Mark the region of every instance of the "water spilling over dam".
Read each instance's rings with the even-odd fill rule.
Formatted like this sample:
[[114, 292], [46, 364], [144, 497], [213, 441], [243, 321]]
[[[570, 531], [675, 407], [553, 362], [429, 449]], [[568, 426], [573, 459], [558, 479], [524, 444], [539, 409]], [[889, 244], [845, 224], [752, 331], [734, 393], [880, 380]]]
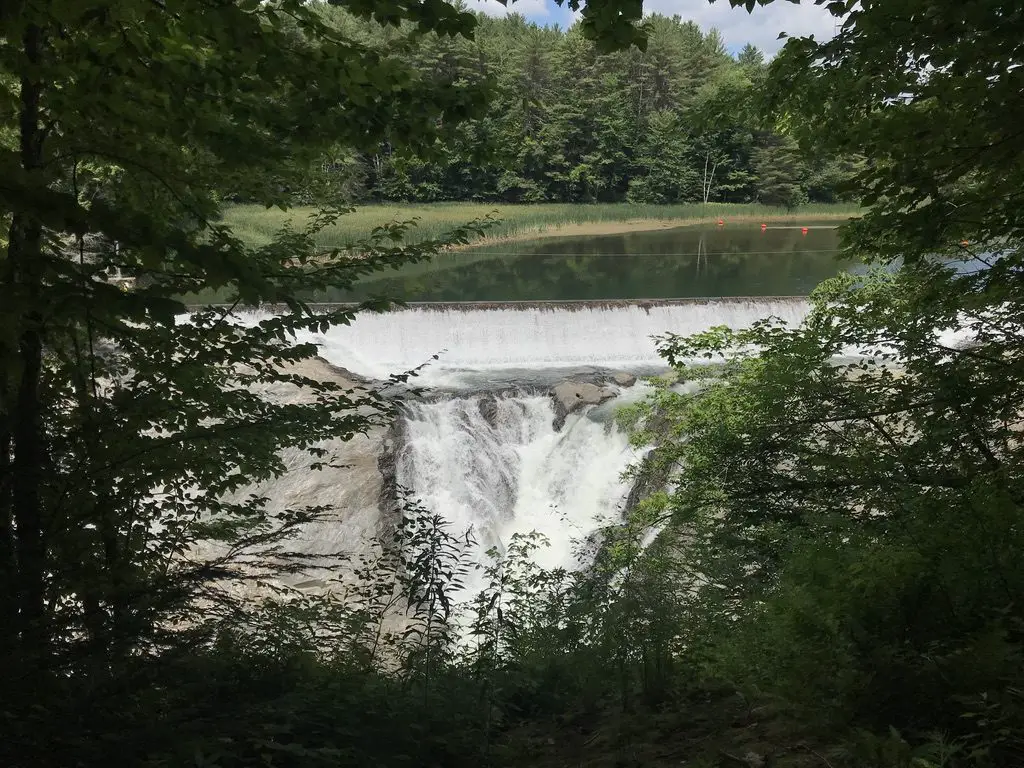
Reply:
[[549, 302], [422, 304], [390, 312], [360, 314], [351, 326], [334, 328], [301, 340], [317, 342], [323, 357], [332, 363], [372, 378], [383, 378], [430, 362], [423, 375], [423, 383], [449, 383], [451, 374], [520, 369], [526, 370], [563, 369], [583, 366], [632, 369], [662, 365], [652, 338], [670, 331], [684, 336], [722, 325], [734, 328], [744, 327], [772, 315], [791, 323], [799, 322], [807, 313], [807, 302], [801, 298], [767, 297], [738, 299], [634, 302]]

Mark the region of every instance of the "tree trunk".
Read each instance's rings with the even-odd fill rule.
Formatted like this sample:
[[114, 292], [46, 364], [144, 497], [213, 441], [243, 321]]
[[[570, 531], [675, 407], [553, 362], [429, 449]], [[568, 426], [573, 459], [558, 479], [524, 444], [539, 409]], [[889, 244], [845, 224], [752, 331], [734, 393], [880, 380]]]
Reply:
[[[15, 640], [12, 630], [16, 625], [18, 610], [17, 567], [15, 557], [11, 494], [11, 483], [13, 475], [10, 432], [7, 426], [7, 395], [3, 392], [3, 398], [0, 402], [0, 628], [0, 654], [7, 655], [12, 651]], [[0, 371], [0, 387], [6, 379], [5, 366]]]
[[[42, 259], [42, 225], [22, 212], [13, 216], [9, 234], [7, 275], [8, 287], [21, 301], [12, 318], [16, 349], [7, 350], [8, 359], [3, 367], [14, 376], [10, 382], [12, 398], [3, 403], [10, 410], [2, 416], [10, 426], [10, 487], [9, 496], [14, 532], [13, 547], [15, 560], [18, 615], [13, 634], [20, 636], [25, 660], [40, 664], [46, 655], [45, 608], [45, 552], [41, 490], [45, 452], [42, 430], [40, 391], [43, 352], [42, 319], [39, 311]], [[30, 179], [42, 169], [44, 132], [40, 124], [41, 84], [24, 74], [20, 83], [20, 153], [22, 166]], [[41, 29], [29, 24], [23, 37], [24, 53], [30, 67], [39, 64], [43, 44]]]
[[[704, 175], [702, 184], [703, 202], [706, 205], [709, 201], [710, 193], [718, 163], [711, 164], [711, 153], [707, 152], [705, 160]], [[709, 164], [710, 166], [710, 174], [709, 171]]]

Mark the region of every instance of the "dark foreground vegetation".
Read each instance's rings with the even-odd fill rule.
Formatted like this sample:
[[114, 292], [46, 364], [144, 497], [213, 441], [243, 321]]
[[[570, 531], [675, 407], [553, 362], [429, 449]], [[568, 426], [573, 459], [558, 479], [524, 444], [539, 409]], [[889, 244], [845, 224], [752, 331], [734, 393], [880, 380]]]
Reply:
[[[458, 613], [450, 602], [467, 566], [442, 519], [409, 499], [394, 533], [333, 597], [298, 596], [274, 587], [282, 575], [338, 563], [289, 555], [288, 535], [325, 508], [270, 515], [260, 494], [237, 493], [282, 472], [281, 449], [309, 449], [311, 464], [330, 461], [320, 440], [356, 434], [388, 419], [392, 405], [379, 396], [305, 378], [287, 365], [316, 351], [289, 343], [289, 331], [349, 320], [352, 310], [315, 310], [294, 297], [429, 255], [447, 242], [464, 242], [480, 222], [440, 240], [402, 246], [402, 226], [378, 229], [353, 257], [317, 251], [310, 232], [285, 231], [261, 248], [247, 247], [217, 221], [226, 196], [285, 205], [331, 146], [375, 154], [383, 143], [415, 153], [446, 151], [466, 121], [487, 115], [487, 92], [429, 79], [408, 53], [404, 31], [472, 35], [477, 18], [444, 2], [346, 3], [363, 21], [404, 22], [383, 48], [298, 0], [268, 3], [185, 0], [66, 3], [20, 0], [0, 9], [0, 210], [5, 226], [0, 278], [0, 764], [15, 766], [522, 766], [777, 765], [917, 768], [1024, 765], [1024, 561], [1020, 428], [1024, 366], [1021, 261], [1024, 13], [1010, 0], [829, 2], [830, 11], [850, 14], [832, 42], [792, 41], [768, 69], [757, 111], [766, 131], [819, 153], [870, 158], [854, 179], [866, 214], [844, 228], [847, 251], [881, 266], [899, 258], [902, 269], [820, 287], [807, 325], [663, 340], [665, 357], [691, 385], [684, 394], [666, 388], [622, 418], [655, 450], [641, 468], [653, 493], [609, 537], [586, 573], [543, 572], [530, 563], [535, 540], [523, 537], [487, 567], [481, 598]], [[586, 36], [604, 50], [643, 43], [639, 3], [593, 3], [568, 41]], [[242, 305], [270, 301], [286, 310], [256, 327], [235, 327], [216, 309], [176, 324], [177, 295], [227, 288]], [[307, 401], [259, 397], [259, 390], [303, 384]], [[99, 279], [114, 268], [140, 280], [131, 292]], [[963, 257], [958, 275], [933, 257]], [[325, 210], [310, 229], [327, 226], [337, 213]]]

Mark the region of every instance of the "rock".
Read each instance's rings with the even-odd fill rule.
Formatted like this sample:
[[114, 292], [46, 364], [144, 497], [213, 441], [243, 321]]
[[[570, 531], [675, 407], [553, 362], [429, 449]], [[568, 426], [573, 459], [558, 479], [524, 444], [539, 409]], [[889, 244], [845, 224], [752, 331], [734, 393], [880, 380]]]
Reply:
[[478, 401], [478, 408], [481, 415], [486, 422], [493, 428], [497, 428], [497, 414], [498, 410], [496, 397], [493, 395], [487, 395], [482, 397]]
[[566, 381], [556, 385], [552, 391], [552, 395], [561, 408], [570, 413], [586, 405], [595, 405], [614, 397], [616, 393], [612, 389], [585, 382]]
[[628, 515], [640, 502], [666, 487], [669, 479], [669, 469], [656, 463], [651, 455], [647, 455], [641, 461], [632, 477], [632, 484], [624, 506], [624, 514]]
[[618, 394], [613, 389], [586, 382], [567, 381], [556, 385], [550, 393], [554, 400], [555, 414], [553, 425], [556, 431], [561, 429], [568, 415], [575, 412], [588, 405], [596, 405], [614, 397]]
[[723, 750], [719, 753], [723, 759], [721, 762], [730, 765], [736, 766], [736, 768], [765, 768], [767, 761], [766, 757], [753, 751], [749, 751], [742, 757], [735, 755]]
[[320, 579], [311, 579], [294, 584], [295, 589], [302, 590], [323, 590], [328, 588], [328, 583]]
[[395, 419], [385, 434], [378, 452], [377, 467], [380, 483], [378, 498], [378, 508], [381, 515], [377, 533], [386, 540], [392, 536], [400, 520], [401, 514], [398, 501], [397, 456], [405, 440], [403, 419]]
[[590, 383], [569, 381], [557, 385], [551, 393], [556, 402], [556, 410], [561, 411], [568, 415], [588, 405], [596, 405], [615, 396], [615, 391], [609, 388]]
[[[360, 556], [376, 553], [375, 537], [387, 538], [394, 523], [396, 508], [396, 478], [395, 455], [401, 445], [399, 425], [378, 425], [348, 439], [332, 438], [318, 442], [314, 447], [327, 451], [323, 466], [316, 471], [309, 468], [316, 459], [303, 449], [294, 446], [283, 449], [279, 456], [285, 470], [283, 474], [246, 486], [226, 495], [225, 500], [239, 503], [254, 494], [267, 499], [266, 510], [273, 515], [310, 507], [333, 508], [318, 519], [305, 523], [284, 547], [310, 559], [303, 573], [285, 574], [279, 579], [284, 585], [315, 591], [330, 589], [335, 578], [348, 578], [348, 565], [338, 571], [335, 554], [341, 552], [351, 555], [353, 565]], [[285, 368], [290, 373], [356, 390], [365, 389], [360, 381], [350, 378], [338, 368], [319, 358], [310, 358]], [[250, 387], [257, 394], [273, 402], [304, 404], [316, 402], [317, 393], [287, 381]], [[199, 545], [198, 554], [203, 557], [221, 556], [220, 544], [212, 542]], [[261, 587], [254, 582], [241, 584], [240, 588], [262, 596]]]
[[632, 387], [637, 382], [637, 377], [631, 373], [620, 371], [613, 374], [612, 378], [615, 383], [620, 386], [626, 388]]

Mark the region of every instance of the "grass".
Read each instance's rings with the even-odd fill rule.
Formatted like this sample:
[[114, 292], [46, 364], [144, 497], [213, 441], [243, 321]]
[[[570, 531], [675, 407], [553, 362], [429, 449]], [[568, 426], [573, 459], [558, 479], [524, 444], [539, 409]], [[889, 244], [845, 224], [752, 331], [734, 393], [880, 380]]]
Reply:
[[[339, 247], [361, 239], [375, 227], [391, 222], [418, 219], [408, 238], [410, 242], [439, 238], [456, 226], [493, 213], [501, 219], [477, 244], [563, 235], [611, 234], [619, 232], [695, 224], [704, 221], [731, 220], [790, 221], [798, 223], [812, 219], [846, 219], [860, 212], [856, 205], [814, 204], [791, 210], [754, 204], [702, 204], [654, 205], [617, 204], [544, 204], [522, 205], [472, 203], [454, 203], [373, 205], [363, 206], [346, 215], [334, 226], [319, 233], [316, 241], [325, 248]], [[225, 212], [225, 221], [243, 241], [254, 246], [266, 244], [286, 223], [300, 229], [314, 209], [299, 207], [284, 211], [253, 205], [230, 206]]]

